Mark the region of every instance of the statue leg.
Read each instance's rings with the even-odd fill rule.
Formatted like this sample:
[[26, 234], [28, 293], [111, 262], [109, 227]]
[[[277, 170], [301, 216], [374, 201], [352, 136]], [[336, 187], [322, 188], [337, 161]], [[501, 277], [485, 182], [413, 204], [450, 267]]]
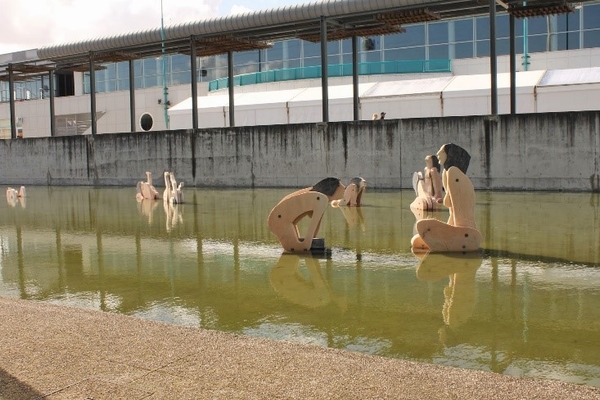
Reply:
[[416, 226], [418, 235], [429, 248], [430, 252], [457, 252], [461, 251], [465, 252], [478, 250], [482, 241], [482, 235], [478, 230], [468, 227], [457, 227], [449, 225], [441, 221], [434, 219], [425, 219], [417, 222]]

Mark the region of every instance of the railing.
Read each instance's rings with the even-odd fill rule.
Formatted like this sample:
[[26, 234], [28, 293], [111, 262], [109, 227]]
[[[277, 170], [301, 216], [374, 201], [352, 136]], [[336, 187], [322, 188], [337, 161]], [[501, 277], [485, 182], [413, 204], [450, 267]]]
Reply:
[[[431, 60], [416, 60], [394, 61], [358, 63], [358, 75], [392, 74], [419, 73], [451, 72], [451, 60], [447, 59], [435, 59]], [[304, 67], [274, 70], [246, 74], [234, 76], [233, 81], [234, 86], [242, 86], [263, 83], [316, 78], [321, 78], [321, 66]], [[328, 77], [352, 76], [352, 64], [336, 64], [328, 66]], [[209, 82], [209, 91], [223, 89], [229, 87], [229, 79], [227, 77], [218, 79]]]

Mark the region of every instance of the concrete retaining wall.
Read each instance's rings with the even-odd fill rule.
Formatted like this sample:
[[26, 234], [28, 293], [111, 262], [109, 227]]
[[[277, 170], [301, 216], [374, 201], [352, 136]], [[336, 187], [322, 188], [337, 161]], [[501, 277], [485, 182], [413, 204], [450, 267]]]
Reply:
[[0, 141], [0, 185], [50, 185], [135, 186], [136, 182], [145, 179], [145, 171], [153, 172], [155, 187], [163, 186], [162, 172], [169, 169], [187, 186], [208, 187], [302, 187], [311, 185], [328, 176], [338, 176], [346, 183], [353, 176], [364, 176], [370, 188], [387, 189], [411, 188], [412, 172], [423, 169], [425, 156], [436, 152], [442, 144], [452, 142], [466, 148], [472, 156], [468, 174], [477, 189], [507, 190], [600, 191], [600, 111], [562, 113], [507, 115], [496, 117], [454, 117], [246, 127], [209, 130], [103, 134], [68, 137], [34, 138]]

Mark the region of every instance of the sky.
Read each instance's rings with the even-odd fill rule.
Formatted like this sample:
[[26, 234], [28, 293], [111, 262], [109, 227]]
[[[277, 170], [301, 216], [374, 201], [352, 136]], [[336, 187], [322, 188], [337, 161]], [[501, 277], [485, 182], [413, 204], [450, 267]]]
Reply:
[[161, 27], [161, 2], [164, 26], [175, 25], [185, 22], [230, 15], [308, 2], [308, 0], [150, 0], [105, 0], [94, 2], [87, 0], [0, 0], [0, 54], [4, 54], [56, 44], [61, 44]]

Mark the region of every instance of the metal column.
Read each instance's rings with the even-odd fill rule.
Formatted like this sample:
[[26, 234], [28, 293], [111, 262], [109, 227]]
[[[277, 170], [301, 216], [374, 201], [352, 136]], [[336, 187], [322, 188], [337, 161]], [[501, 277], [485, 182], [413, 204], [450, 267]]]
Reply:
[[56, 133], [55, 112], [55, 104], [54, 81], [54, 74], [52, 70], [49, 73], [49, 92], [50, 98], [49, 96], [50, 118], [50, 135], [55, 137]]
[[359, 97], [358, 58], [358, 40], [357, 36], [352, 36], [352, 60], [353, 82], [353, 117], [354, 121], [358, 121], [360, 119], [359, 102]]
[[191, 86], [192, 108], [192, 127], [195, 132], [198, 128], [198, 105], [197, 74], [197, 48], [195, 39], [192, 36], [190, 44], [191, 52], [190, 58], [191, 72]]
[[9, 64], [7, 68], [9, 75], [9, 103], [10, 111], [11, 133], [11, 139], [16, 139], [17, 137], [16, 115], [15, 106], [14, 80], [13, 69], [13, 65]]
[[490, 32], [490, 64], [491, 86], [491, 115], [498, 115], [497, 82], [497, 71], [496, 38], [496, 26], [495, 22], [496, 16], [496, 0], [490, 0], [489, 10]]
[[321, 18], [320, 40], [321, 46], [321, 68], [322, 90], [322, 106], [323, 122], [329, 122], [328, 95], [328, 68], [327, 45], [327, 23], [326, 19], [323, 15]]
[[230, 127], [235, 127], [234, 102], [234, 86], [233, 63], [233, 55], [232, 51], [228, 51], [228, 80], [229, 102], [229, 123]]
[[513, 15], [509, 13], [509, 17], [510, 55], [510, 113], [514, 115], [516, 112], [516, 57], [515, 34], [515, 19]]
[[129, 94], [130, 116], [130, 132], [136, 132], [136, 119], [135, 90], [135, 83], [134, 64], [134, 60], [129, 60], [128, 65], [129, 71]]
[[89, 55], [90, 79], [90, 104], [91, 108], [90, 112], [92, 135], [96, 135], [97, 133], [96, 103], [96, 97], [95, 92], [96, 94], [95, 77], [95, 69], [94, 56], [93, 52], [90, 52]]

